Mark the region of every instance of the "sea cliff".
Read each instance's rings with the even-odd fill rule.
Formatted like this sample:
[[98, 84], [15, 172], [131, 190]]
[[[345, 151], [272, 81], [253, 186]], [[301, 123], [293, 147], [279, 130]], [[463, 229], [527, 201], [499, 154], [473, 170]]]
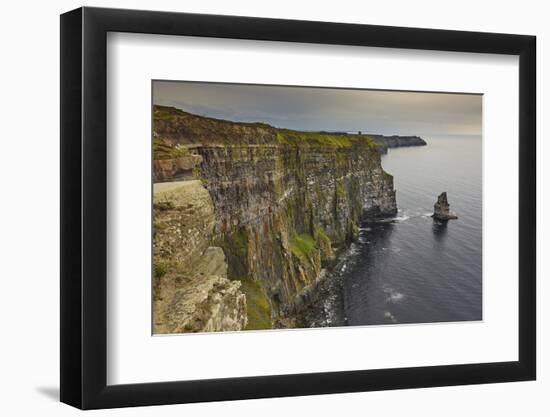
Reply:
[[375, 142], [379, 144], [381, 153], [387, 153], [388, 148], [408, 147], [415, 146], [423, 146], [427, 145], [425, 140], [417, 136], [402, 136], [394, 135], [390, 136], [374, 134], [368, 134]]
[[170, 107], [154, 106], [154, 159], [153, 163], [154, 191], [154, 332], [159, 333], [253, 329], [295, 326], [294, 316], [306, 297], [325, 276], [324, 272], [355, 237], [361, 221], [373, 217], [394, 215], [397, 211], [392, 177], [381, 168], [381, 145], [369, 135], [343, 135], [278, 129], [262, 123], [237, 123], [193, 115]]

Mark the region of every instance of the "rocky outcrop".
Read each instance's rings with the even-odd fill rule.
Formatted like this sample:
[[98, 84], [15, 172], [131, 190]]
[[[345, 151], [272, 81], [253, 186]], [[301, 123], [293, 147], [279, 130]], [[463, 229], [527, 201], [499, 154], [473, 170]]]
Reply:
[[432, 216], [435, 220], [446, 221], [452, 219], [458, 219], [457, 215], [450, 211], [450, 206], [447, 199], [447, 192], [442, 192], [438, 197], [437, 201], [434, 205], [434, 213]]
[[395, 135], [389, 136], [374, 134], [369, 134], [379, 145], [382, 153], [387, 153], [388, 148], [408, 147], [415, 146], [423, 146], [427, 145], [425, 140], [417, 136], [399, 136]]
[[167, 181], [189, 180], [194, 178], [197, 167], [199, 166], [202, 160], [201, 156], [191, 154], [189, 155], [166, 159], [158, 159], [153, 161], [153, 177], [155, 183]]
[[154, 247], [153, 328], [154, 334], [209, 331], [241, 330], [247, 325], [246, 300], [244, 294], [240, 291], [241, 283], [227, 279], [227, 262], [222, 248], [211, 246], [214, 221], [214, 208], [209, 194], [199, 180], [158, 184], [154, 185]]
[[[339, 135], [285, 130], [258, 123], [236, 123], [196, 116], [171, 108], [155, 106], [155, 142], [161, 146], [164, 154], [173, 154], [166, 149], [184, 149], [188, 154], [200, 156], [201, 161], [192, 174], [207, 190], [213, 204], [212, 238], [207, 245], [222, 248], [227, 259], [227, 275], [230, 281], [242, 283], [240, 290], [246, 295], [247, 329], [292, 326], [292, 314], [301, 295], [312, 290], [326, 268], [330, 267], [338, 253], [345, 248], [354, 237], [362, 220], [374, 217], [394, 215], [397, 211], [392, 177], [382, 169], [378, 145], [367, 135]], [[169, 244], [186, 245], [186, 238]]]

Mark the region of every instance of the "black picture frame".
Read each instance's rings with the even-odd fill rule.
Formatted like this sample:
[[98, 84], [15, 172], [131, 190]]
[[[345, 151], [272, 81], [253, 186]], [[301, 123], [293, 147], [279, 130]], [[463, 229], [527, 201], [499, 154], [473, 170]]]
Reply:
[[[536, 377], [536, 75], [536, 38], [532, 36], [273, 19], [96, 8], [84, 7], [61, 15], [61, 350], [61, 401], [82, 409], [90, 409], [290, 396], [532, 380]], [[517, 55], [519, 62], [519, 361], [506, 362], [316, 373], [120, 385], [107, 386], [107, 271], [107, 182], [106, 41], [108, 32], [120, 32], [328, 44]]]

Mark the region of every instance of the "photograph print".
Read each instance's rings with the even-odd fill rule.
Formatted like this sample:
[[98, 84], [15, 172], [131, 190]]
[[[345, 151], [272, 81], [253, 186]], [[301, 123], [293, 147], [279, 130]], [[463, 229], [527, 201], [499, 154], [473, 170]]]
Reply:
[[427, 92], [154, 80], [152, 84], [152, 253], [152, 331], [155, 335], [206, 332], [221, 332], [482, 321], [482, 94]]

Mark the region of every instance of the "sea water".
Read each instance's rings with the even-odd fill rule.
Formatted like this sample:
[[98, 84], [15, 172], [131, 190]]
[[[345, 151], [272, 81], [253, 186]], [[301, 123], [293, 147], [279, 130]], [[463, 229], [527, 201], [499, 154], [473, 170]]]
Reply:
[[[389, 149], [388, 154], [382, 156], [382, 167], [394, 177], [398, 210], [397, 217], [363, 224], [358, 238], [347, 255], [338, 265], [330, 282], [321, 289], [319, 303], [306, 314], [305, 324], [312, 327], [327, 326], [421, 323], [482, 320], [482, 142], [480, 137], [424, 137], [428, 146]], [[431, 216], [438, 194], [447, 191], [450, 208], [459, 218], [443, 224], [435, 222]]]

